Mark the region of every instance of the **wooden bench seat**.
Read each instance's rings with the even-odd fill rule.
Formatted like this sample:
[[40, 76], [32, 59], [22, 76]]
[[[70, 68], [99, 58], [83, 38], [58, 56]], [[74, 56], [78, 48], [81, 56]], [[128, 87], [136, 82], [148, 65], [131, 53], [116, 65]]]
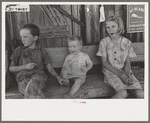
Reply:
[[[87, 75], [86, 83], [85, 84], [81, 86], [80, 90], [76, 93], [74, 98], [84, 99], [95, 98], [109, 98], [113, 95], [115, 94], [115, 90], [108, 85], [104, 83], [103, 74], [93, 74], [91, 75]], [[47, 81], [46, 89], [44, 91], [48, 98], [51, 99], [63, 99], [64, 94], [68, 92], [73, 84], [73, 82], [70, 87], [64, 87], [60, 86], [56, 79], [52, 77], [49, 77]], [[59, 47], [55, 48], [45, 48], [51, 59], [51, 64], [53, 68], [61, 68], [66, 56], [69, 54], [68, 48], [66, 47]], [[90, 57], [94, 65], [98, 65], [101, 64], [101, 58], [97, 56], [96, 55], [96, 54], [98, 50], [98, 45], [90, 45], [88, 46], [83, 46], [82, 51], [83, 52], [87, 53]], [[136, 58], [131, 58], [131, 61], [134, 62], [144, 62], [144, 43], [132, 43], [131, 45], [134, 49], [135, 52], [137, 56]], [[144, 68], [137, 68], [132, 71], [136, 74], [135, 75], [141, 83], [144, 88]], [[12, 92], [7, 92], [6, 94], [6, 98], [12, 99], [17, 98], [22, 98], [20, 94], [19, 96], [19, 93], [9, 94]], [[100, 71], [102, 70], [100, 69], [99, 69]]]

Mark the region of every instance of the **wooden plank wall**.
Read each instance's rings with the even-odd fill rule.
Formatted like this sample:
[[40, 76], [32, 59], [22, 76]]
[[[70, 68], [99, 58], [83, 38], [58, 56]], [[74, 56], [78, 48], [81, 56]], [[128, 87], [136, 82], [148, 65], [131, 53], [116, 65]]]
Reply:
[[[99, 10], [101, 5], [60, 5], [60, 8], [64, 10], [75, 18], [84, 23], [85, 27], [82, 27], [68, 17], [60, 13], [57, 9], [52, 6], [40, 5], [30, 5], [30, 12], [20, 12], [22, 13], [17, 12], [9, 13], [9, 12], [6, 14], [7, 26], [10, 30], [6, 30], [9, 38], [5, 39], [8, 41], [14, 39], [18, 39], [19, 41], [19, 30], [24, 24], [29, 23], [33, 23], [39, 26], [40, 30], [44, 30], [51, 29], [51, 27], [57, 28], [57, 26], [62, 26], [62, 25], [66, 26], [66, 30], [62, 31], [57, 30], [54, 35], [54, 32], [49, 35], [48, 35], [44, 33], [40, 34], [43, 36], [40, 39], [40, 45], [45, 48], [52, 47], [66, 47], [67, 45], [67, 36], [72, 34], [81, 35], [84, 41], [84, 45], [88, 44], [92, 44], [99, 43], [99, 41], [103, 38], [107, 36], [104, 23], [105, 22], [99, 23], [99, 17], [100, 13]], [[126, 6], [124, 5], [104, 5], [105, 14], [106, 20], [108, 16], [114, 16], [112, 15], [120, 16], [122, 17], [126, 28]], [[144, 33], [140, 32], [141, 33], [134, 33], [128, 34], [130, 33], [125, 33], [124, 36], [128, 38], [133, 42], [144, 42]]]
[[[11, 39], [15, 39], [19, 40], [19, 30], [24, 24], [29, 23], [33, 23], [39, 26], [40, 30], [50, 30], [53, 28], [54, 31], [48, 34], [42, 32], [39, 43], [43, 48], [54, 47], [66, 47], [67, 45], [67, 39], [68, 35], [76, 34], [77, 35], [81, 35], [83, 39], [84, 45], [89, 45], [97, 43], [98, 44], [101, 39], [107, 36], [107, 34], [105, 28], [104, 22], [99, 23], [99, 17], [100, 13], [99, 10], [101, 5], [60, 5], [60, 8], [64, 10], [75, 18], [82, 22], [86, 26], [82, 27], [68, 17], [60, 13], [57, 9], [52, 6], [40, 5], [30, 5], [30, 12], [24, 12], [18, 13], [20, 12], [15, 12], [11, 13], [7, 12], [6, 15], [7, 24], [6, 25], [9, 30], [6, 29], [7, 35], [7, 42], [11, 40], [13, 43], [11, 44], [16, 44], [16, 40]], [[105, 15], [106, 20], [108, 16], [114, 16], [112, 15], [120, 16], [123, 18], [124, 24], [126, 28], [126, 7], [128, 6], [122, 5], [104, 5]], [[144, 33], [141, 32], [137, 33], [127, 33], [125, 32], [124, 36], [128, 38], [133, 42], [144, 42]], [[66, 26], [66, 28], [59, 30], [62, 26]]]

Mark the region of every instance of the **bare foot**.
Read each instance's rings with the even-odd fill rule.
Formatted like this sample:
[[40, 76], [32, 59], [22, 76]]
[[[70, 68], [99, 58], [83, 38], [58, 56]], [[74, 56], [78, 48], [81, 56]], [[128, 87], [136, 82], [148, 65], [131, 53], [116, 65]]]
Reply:
[[67, 99], [72, 99], [73, 97], [74, 96], [69, 93], [68, 93], [64, 95], [64, 98]]
[[69, 86], [69, 83], [68, 83], [64, 81], [62, 83], [63, 86]]

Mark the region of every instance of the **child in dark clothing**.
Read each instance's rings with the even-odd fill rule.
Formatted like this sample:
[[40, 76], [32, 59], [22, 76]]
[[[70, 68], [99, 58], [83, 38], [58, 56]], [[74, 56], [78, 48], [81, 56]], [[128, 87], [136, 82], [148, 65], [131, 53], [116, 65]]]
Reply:
[[12, 72], [16, 75], [16, 79], [18, 83], [18, 88], [20, 93], [24, 95], [24, 98], [44, 98], [44, 96], [41, 89], [43, 89], [45, 85], [45, 81], [47, 80], [47, 77], [44, 71], [43, 70], [44, 66], [43, 63], [45, 64], [50, 74], [57, 78], [58, 82], [62, 85], [62, 81], [64, 81], [55, 71], [51, 66], [50, 63], [50, 59], [47, 53], [44, 49], [40, 49], [36, 44], [36, 42], [39, 36], [39, 29], [36, 25], [32, 24], [25, 24], [20, 31], [21, 40], [24, 46], [21, 46], [17, 47], [10, 58], [12, 60], [9, 68], [10, 72]]

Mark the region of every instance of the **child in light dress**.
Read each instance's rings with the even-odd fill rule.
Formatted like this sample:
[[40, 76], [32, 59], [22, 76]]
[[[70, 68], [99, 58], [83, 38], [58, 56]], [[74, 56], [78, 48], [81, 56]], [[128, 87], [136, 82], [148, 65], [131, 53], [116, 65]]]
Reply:
[[75, 96], [74, 95], [79, 89], [81, 85], [85, 83], [86, 77], [86, 73], [92, 68], [93, 64], [91, 60], [88, 55], [80, 51], [82, 47], [82, 40], [80, 36], [72, 36], [68, 38], [68, 46], [70, 53], [66, 58], [62, 67], [61, 74], [62, 78], [66, 79], [65, 83], [63, 84], [69, 86], [69, 81], [74, 81], [74, 83], [69, 93], [68, 93], [63, 97], [67, 98], [71, 98]]
[[97, 56], [101, 56], [102, 60], [103, 69], [102, 70], [104, 74], [104, 82], [108, 84], [113, 88], [116, 90], [116, 94], [111, 98], [126, 98], [128, 95], [130, 93], [136, 97], [137, 98], [144, 98], [144, 92], [138, 80], [136, 79], [131, 70], [130, 63], [130, 57], [136, 57], [136, 55], [133, 49], [130, 45], [131, 41], [128, 39], [122, 36], [122, 35], [124, 32], [124, 27], [122, 19], [119, 17], [112, 16], [108, 18], [105, 23], [107, 34], [108, 32], [108, 37], [106, 37], [100, 41], [99, 48], [98, 53], [97, 51]]

